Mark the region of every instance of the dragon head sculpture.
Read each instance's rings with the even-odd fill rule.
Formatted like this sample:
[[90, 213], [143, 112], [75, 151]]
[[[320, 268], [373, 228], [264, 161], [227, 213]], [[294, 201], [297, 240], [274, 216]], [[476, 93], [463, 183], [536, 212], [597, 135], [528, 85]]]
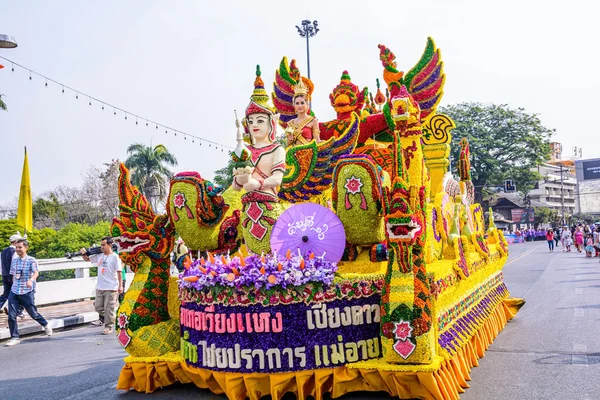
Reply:
[[365, 103], [365, 90], [360, 91], [358, 87], [351, 82], [351, 79], [347, 71], [343, 71], [340, 82], [333, 90], [329, 96], [331, 104], [334, 108], [337, 114], [338, 119], [345, 119], [353, 112], [360, 113]]
[[396, 243], [407, 243], [412, 244], [419, 240], [423, 234], [424, 228], [424, 223], [420, 213], [416, 212], [411, 205], [411, 198], [420, 197], [420, 193], [414, 193], [415, 187], [409, 187], [407, 183], [401, 178], [397, 178], [394, 182], [391, 190], [390, 199], [386, 216], [386, 229], [389, 240]]
[[168, 219], [167, 215], [155, 215], [147, 199], [136, 187], [131, 185], [128, 170], [124, 164], [120, 164], [119, 189], [120, 205], [119, 203], [120, 216], [112, 220], [111, 233], [118, 245], [120, 258], [136, 272], [136, 268], [142, 264], [145, 255], [154, 260], [161, 260], [168, 259], [173, 246], [174, 236], [174, 230]]

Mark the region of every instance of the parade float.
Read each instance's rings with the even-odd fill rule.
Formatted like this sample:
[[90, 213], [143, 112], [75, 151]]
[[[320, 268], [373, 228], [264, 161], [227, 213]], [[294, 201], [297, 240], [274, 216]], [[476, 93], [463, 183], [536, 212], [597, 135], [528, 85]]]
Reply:
[[[317, 124], [312, 111], [303, 110], [304, 120], [299, 120], [298, 97], [309, 105], [314, 83], [302, 76], [294, 63], [284, 58], [276, 71], [272, 96], [268, 96], [260, 69], [256, 70], [253, 93], [241, 124], [237, 124], [237, 148], [232, 152], [234, 181], [230, 188], [219, 188], [196, 172], [179, 173], [171, 179], [166, 215], [156, 215], [145, 197], [130, 183], [127, 168], [120, 166], [120, 215], [111, 226], [123, 259], [136, 274], [117, 315], [117, 339], [128, 353], [116, 388], [149, 392], [176, 383], [192, 383], [232, 399], [257, 399], [270, 394], [275, 400], [290, 392], [301, 398], [343, 395], [355, 391], [384, 391], [401, 398], [456, 399], [468, 386], [470, 370], [524, 301], [510, 298], [501, 272], [509, 252], [503, 233], [495, 228], [491, 212], [487, 229], [482, 207], [474, 202], [474, 189], [470, 176], [469, 144], [462, 140], [457, 181], [449, 169], [452, 119], [435, 112], [443, 93], [445, 78], [440, 52], [430, 38], [419, 62], [406, 75], [397, 69], [394, 55], [386, 46], [378, 45], [386, 95], [378, 85], [375, 96], [353, 84], [347, 70], [329, 96], [337, 119]], [[177, 247], [182, 272], [179, 277], [170, 277], [170, 258], [177, 235], [186, 245]], [[275, 138], [278, 123], [290, 138], [306, 138], [285, 149]]]

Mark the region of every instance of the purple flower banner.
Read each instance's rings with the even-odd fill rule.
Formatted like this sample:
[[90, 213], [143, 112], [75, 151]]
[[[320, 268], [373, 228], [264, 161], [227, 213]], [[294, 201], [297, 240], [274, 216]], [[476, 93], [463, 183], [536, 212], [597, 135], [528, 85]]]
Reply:
[[213, 370], [236, 372], [260, 372], [271, 373], [336, 367], [347, 363], [381, 357], [381, 346], [379, 338], [380, 326], [380, 294], [374, 294], [368, 297], [336, 300], [307, 305], [303, 303], [270, 306], [254, 305], [247, 306], [203, 305], [191, 302], [181, 304], [181, 354], [190, 366]]

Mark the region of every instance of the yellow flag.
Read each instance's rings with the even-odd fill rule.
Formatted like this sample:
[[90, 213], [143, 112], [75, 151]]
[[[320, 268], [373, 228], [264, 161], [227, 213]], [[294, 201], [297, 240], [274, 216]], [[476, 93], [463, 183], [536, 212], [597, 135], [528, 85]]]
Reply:
[[20, 189], [17, 214], [17, 225], [24, 229], [25, 233], [31, 232], [33, 228], [32, 205], [31, 189], [29, 172], [27, 151], [25, 146], [25, 154]]

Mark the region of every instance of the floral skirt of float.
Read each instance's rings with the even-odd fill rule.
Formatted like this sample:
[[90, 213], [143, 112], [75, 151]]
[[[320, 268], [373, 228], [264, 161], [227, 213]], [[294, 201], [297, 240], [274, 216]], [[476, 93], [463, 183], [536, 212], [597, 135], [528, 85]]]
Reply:
[[175, 383], [194, 383], [198, 388], [208, 389], [217, 394], [225, 394], [228, 398], [239, 400], [249, 398], [254, 400], [270, 394], [275, 399], [280, 399], [286, 392], [293, 392], [300, 400], [311, 396], [318, 400], [322, 400], [326, 392], [333, 398], [359, 391], [384, 391], [401, 398], [414, 398], [444, 400], [458, 400], [469, 384], [471, 367], [478, 365], [478, 360], [509, 320], [513, 318], [523, 301], [519, 299], [505, 297], [489, 309], [490, 313], [471, 336], [462, 343], [451, 356], [436, 356], [432, 363], [425, 365], [390, 365], [379, 359], [348, 364], [339, 367], [270, 374], [266, 373], [241, 373], [213, 371], [188, 366], [180, 352], [169, 353], [158, 357], [127, 357], [117, 385], [118, 390], [134, 390], [148, 393]]
[[243, 234], [246, 245], [250, 251], [258, 254], [270, 252], [270, 235], [275, 222], [284, 210], [277, 196], [272, 194], [256, 191], [247, 193], [242, 196], [242, 201], [243, 209], [242, 218]]

